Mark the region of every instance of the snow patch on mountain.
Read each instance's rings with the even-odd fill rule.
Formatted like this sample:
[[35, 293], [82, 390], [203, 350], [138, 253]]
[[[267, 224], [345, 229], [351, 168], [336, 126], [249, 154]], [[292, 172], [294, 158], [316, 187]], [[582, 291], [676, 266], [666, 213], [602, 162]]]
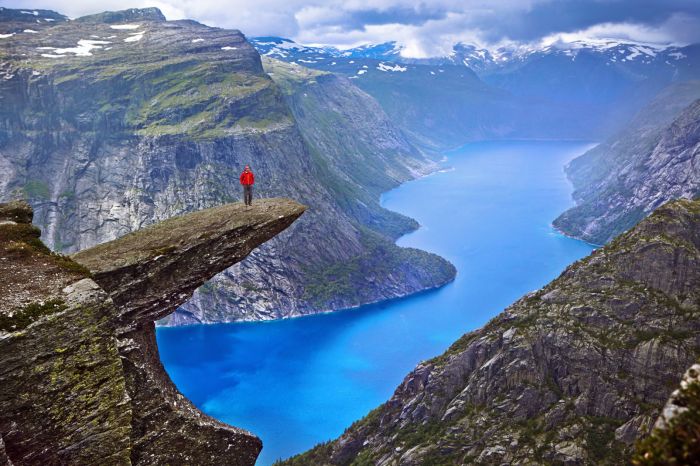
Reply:
[[76, 47], [63, 48], [49, 47], [38, 47], [37, 50], [50, 50], [50, 53], [40, 54], [44, 57], [51, 58], [60, 58], [68, 54], [73, 54], [76, 56], [92, 56], [92, 49], [101, 49], [103, 45], [112, 43], [108, 41], [80, 39], [78, 42]]
[[130, 36], [125, 39], [124, 38], [124, 42], [130, 43], [131, 42], [137, 42], [141, 40], [144, 36], [145, 32], [141, 31], [143, 32], [131, 33]]
[[379, 70], [379, 71], [388, 72], [403, 72], [407, 71], [407, 67], [396, 64], [393, 66], [388, 65], [382, 62], [375, 68]]
[[119, 25], [110, 25], [111, 30], [112, 29], [119, 30], [132, 30], [137, 29], [141, 26], [138, 24], [123, 24]]

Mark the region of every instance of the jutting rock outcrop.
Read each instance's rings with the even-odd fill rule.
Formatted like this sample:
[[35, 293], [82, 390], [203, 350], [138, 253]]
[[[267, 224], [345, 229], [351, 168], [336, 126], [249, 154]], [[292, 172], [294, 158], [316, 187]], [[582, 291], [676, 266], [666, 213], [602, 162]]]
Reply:
[[39, 240], [40, 230], [31, 224], [32, 210], [25, 202], [0, 203], [0, 405], [0, 464], [218, 464], [253, 465], [263, 444], [252, 433], [221, 423], [203, 414], [178, 392], [160, 364], [153, 321], [174, 311], [199, 286], [215, 274], [246, 257], [255, 248], [290, 226], [303, 212], [305, 207], [288, 199], [266, 199], [247, 210], [242, 204], [230, 204], [176, 217], [68, 257], [53, 253]]
[[520, 299], [481, 329], [465, 334], [442, 355], [422, 363], [405, 378], [390, 400], [350, 427], [339, 439], [318, 446], [284, 464], [351, 464], [402, 465], [437, 464], [624, 464], [630, 460], [635, 442], [649, 433], [669, 396], [688, 367], [696, 361], [700, 345], [700, 201], [680, 200], [666, 204], [627, 233], [567, 268], [562, 275], [543, 288]]

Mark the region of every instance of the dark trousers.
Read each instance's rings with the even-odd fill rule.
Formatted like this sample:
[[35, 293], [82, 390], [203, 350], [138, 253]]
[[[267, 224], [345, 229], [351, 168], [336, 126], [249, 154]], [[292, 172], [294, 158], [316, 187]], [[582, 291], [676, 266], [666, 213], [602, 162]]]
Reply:
[[247, 205], [251, 205], [252, 203], [253, 190], [253, 186], [251, 185], [243, 185], [244, 193], [244, 203]]

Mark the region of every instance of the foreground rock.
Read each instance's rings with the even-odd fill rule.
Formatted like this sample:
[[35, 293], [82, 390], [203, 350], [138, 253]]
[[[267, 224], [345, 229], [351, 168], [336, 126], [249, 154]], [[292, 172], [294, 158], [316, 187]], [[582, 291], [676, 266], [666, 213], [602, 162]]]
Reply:
[[700, 464], [700, 363], [696, 363], [685, 373], [678, 389], [673, 392], [656, 423], [655, 428], [651, 435], [639, 444], [632, 461], [635, 466], [642, 465], [691, 465]]
[[289, 460], [286, 464], [376, 464], [380, 465], [545, 463], [580, 464], [623, 464], [629, 460], [635, 441], [649, 432], [681, 375], [696, 359], [700, 345], [700, 201], [679, 200], [663, 206], [629, 232], [570, 267], [550, 284], [516, 302], [484, 327], [461, 337], [445, 354], [419, 365], [401, 384], [389, 401], [349, 428], [340, 438]]
[[0, 204], [0, 408], [0, 459], [17, 464], [253, 464], [262, 446], [258, 437], [205, 416], [177, 391], [161, 365], [155, 340], [154, 320], [172, 311], [208, 278], [245, 257], [254, 248], [286, 228], [305, 211], [303, 206], [285, 199], [269, 199], [248, 210], [239, 204], [227, 205], [175, 218], [75, 255], [78, 262], [50, 252], [39, 239], [40, 230], [31, 225], [32, 211], [26, 203]]

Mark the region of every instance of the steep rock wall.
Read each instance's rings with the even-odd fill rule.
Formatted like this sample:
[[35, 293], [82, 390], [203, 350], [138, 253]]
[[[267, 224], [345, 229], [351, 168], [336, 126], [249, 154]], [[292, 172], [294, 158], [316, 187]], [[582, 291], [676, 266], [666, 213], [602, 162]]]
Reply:
[[50, 252], [39, 240], [39, 229], [31, 225], [32, 209], [24, 203], [0, 204], [0, 355], [0, 457], [6, 464], [254, 464], [262, 444], [252, 433], [221, 423], [203, 414], [178, 392], [161, 365], [155, 340], [154, 321], [171, 312], [188, 299], [192, 291], [221, 270], [243, 259], [256, 247], [285, 229], [304, 212], [304, 207], [287, 199], [262, 200], [251, 210], [237, 203], [177, 217], [74, 255], [76, 260]]

